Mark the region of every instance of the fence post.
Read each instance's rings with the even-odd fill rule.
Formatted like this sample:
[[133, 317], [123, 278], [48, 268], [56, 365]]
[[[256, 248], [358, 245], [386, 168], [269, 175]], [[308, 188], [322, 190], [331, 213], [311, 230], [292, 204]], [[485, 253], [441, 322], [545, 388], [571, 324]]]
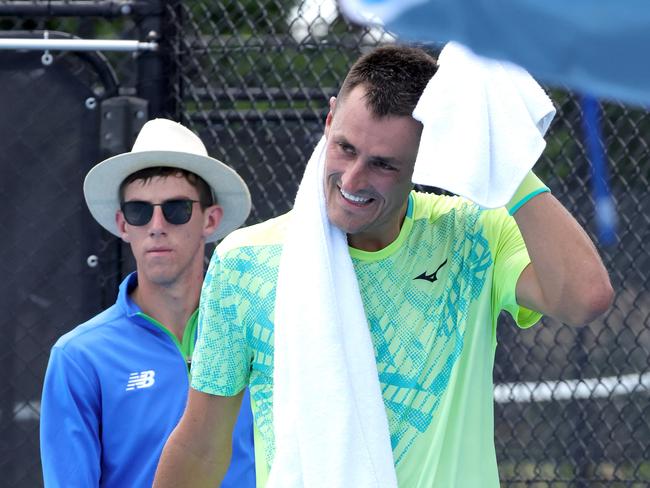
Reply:
[[[165, 60], [164, 49], [160, 47], [157, 51], [142, 52], [138, 54], [137, 65], [137, 96], [143, 98], [149, 102], [149, 118], [163, 117], [168, 111], [165, 106], [165, 90], [166, 84], [165, 79]], [[138, 27], [140, 41], [160, 41], [164, 27], [163, 20], [165, 0], [148, 0], [140, 3], [136, 13], [136, 23]]]

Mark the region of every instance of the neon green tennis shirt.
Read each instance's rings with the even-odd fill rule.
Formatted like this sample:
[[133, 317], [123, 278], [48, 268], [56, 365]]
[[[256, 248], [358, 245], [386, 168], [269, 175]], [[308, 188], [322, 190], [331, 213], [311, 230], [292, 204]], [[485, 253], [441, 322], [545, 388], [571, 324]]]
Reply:
[[[401, 488], [499, 487], [494, 441], [492, 372], [496, 342], [496, 325], [500, 310], [507, 310], [522, 328], [533, 325], [541, 316], [517, 305], [515, 297], [516, 281], [530, 261], [517, 225], [504, 209], [484, 210], [461, 198], [411, 192], [406, 218], [396, 241], [378, 253], [350, 249], [374, 345], [378, 371], [387, 416], [398, 483]], [[203, 286], [200, 309], [199, 337], [193, 358], [192, 387], [209, 394], [232, 396], [249, 384], [255, 421], [255, 447], [258, 486], [264, 486], [275, 454], [272, 413], [273, 397], [274, 313], [275, 287], [284, 233], [290, 213], [261, 224], [232, 233], [215, 251]]]

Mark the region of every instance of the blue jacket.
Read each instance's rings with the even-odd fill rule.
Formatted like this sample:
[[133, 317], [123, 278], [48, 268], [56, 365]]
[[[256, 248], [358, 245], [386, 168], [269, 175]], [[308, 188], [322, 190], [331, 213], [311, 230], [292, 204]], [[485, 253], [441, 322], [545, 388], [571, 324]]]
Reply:
[[[137, 285], [137, 276], [133, 272], [121, 283], [116, 303], [105, 311], [61, 337], [52, 349], [46, 374], [42, 397], [40, 427], [41, 456], [45, 487], [104, 487], [125, 488], [150, 487], [165, 442], [181, 417], [185, 407], [189, 385], [188, 366], [177, 341], [169, 332], [146, 317], [127, 294]], [[246, 391], [233, 435], [233, 455], [230, 468], [221, 486], [243, 488], [255, 486], [253, 426], [249, 395]], [[196, 314], [193, 318], [192, 345], [195, 338]]]

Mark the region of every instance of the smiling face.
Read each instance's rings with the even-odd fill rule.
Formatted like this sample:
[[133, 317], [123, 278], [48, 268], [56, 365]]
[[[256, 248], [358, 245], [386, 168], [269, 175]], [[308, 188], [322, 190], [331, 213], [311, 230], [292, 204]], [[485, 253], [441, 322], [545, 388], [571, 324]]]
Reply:
[[363, 250], [375, 251], [385, 247], [395, 240], [399, 233], [406, 211], [409, 193], [413, 186], [411, 180], [421, 132], [421, 124], [410, 116], [376, 116], [368, 108], [364, 99], [365, 90], [361, 84], [348, 93], [343, 101], [332, 98], [326, 123], [325, 134], [327, 139], [325, 169], [325, 192], [328, 216], [332, 224], [347, 232], [350, 246]]
[[[148, 223], [142, 226], [131, 225], [125, 220], [121, 210], [116, 213], [116, 221], [123, 240], [130, 243], [137, 265], [139, 283], [146, 281], [154, 285], [170, 287], [187, 279], [202, 279], [205, 238], [215, 230], [221, 218], [221, 208], [215, 205], [202, 209], [200, 203], [193, 203], [191, 219], [185, 224], [177, 225], [171, 224], [165, 220], [160, 206], [155, 206], [153, 215]], [[127, 184], [124, 189], [124, 202], [141, 201], [158, 204], [168, 200], [179, 199], [199, 200], [198, 190], [188, 182], [185, 176], [174, 174], [169, 176], [155, 176], [148, 180], [139, 179]]]

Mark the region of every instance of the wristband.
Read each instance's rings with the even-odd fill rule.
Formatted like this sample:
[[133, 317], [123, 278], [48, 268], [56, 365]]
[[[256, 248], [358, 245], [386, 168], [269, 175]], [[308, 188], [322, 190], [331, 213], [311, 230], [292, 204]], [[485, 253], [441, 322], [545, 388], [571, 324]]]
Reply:
[[505, 206], [510, 215], [514, 215], [524, 204], [534, 197], [542, 193], [550, 192], [550, 190], [532, 171], [529, 171], [511, 199]]

